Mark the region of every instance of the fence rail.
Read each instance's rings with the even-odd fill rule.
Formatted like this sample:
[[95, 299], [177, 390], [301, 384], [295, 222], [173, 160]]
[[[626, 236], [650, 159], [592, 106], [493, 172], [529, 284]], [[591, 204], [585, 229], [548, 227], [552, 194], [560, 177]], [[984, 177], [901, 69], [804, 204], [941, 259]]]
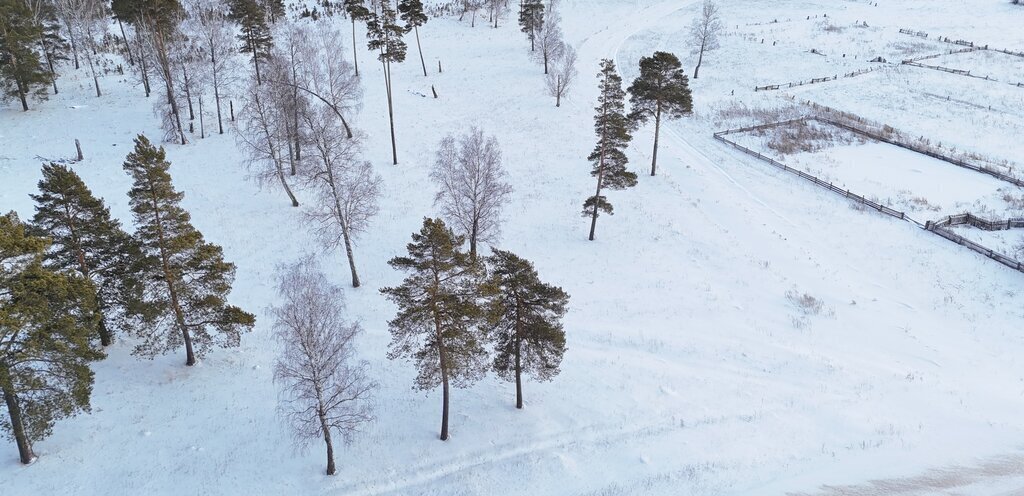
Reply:
[[886, 206], [868, 199], [849, 190], [841, 188], [808, 173], [795, 169], [764, 155], [725, 138], [726, 135], [788, 125], [796, 122], [809, 120], [806, 117], [782, 122], [736, 129], [721, 131], [714, 134], [714, 138], [735, 148], [747, 154], [755, 157], [779, 169], [795, 174], [804, 179], [860, 204], [864, 205], [881, 213], [900, 219], [906, 219], [905, 213]]
[[820, 117], [807, 117], [778, 122], [720, 131], [713, 134], [715, 139], [784, 171], [789, 172], [839, 195], [884, 214], [897, 218], [910, 221], [921, 228], [974, 251], [1020, 272], [1024, 272], [1024, 263], [950, 231], [947, 227], [957, 225], [967, 224], [989, 231], [1024, 228], [1024, 218], [1018, 218], [994, 221], [984, 219], [969, 213], [950, 216], [936, 221], [928, 221], [923, 225], [907, 216], [904, 212], [896, 210], [839, 187], [805, 172], [790, 167], [774, 159], [739, 144], [725, 137], [732, 134], [761, 130], [814, 120], [834, 125], [843, 129], [920, 153], [967, 168], [999, 177], [1021, 186], [1022, 181], [991, 171], [973, 166], [960, 161], [888, 139], [865, 130]]
[[1014, 258], [989, 248], [951, 231], [948, 227], [959, 225], [970, 225], [988, 231], [995, 231], [1016, 228], [1024, 228], [1024, 219], [1010, 219], [994, 221], [984, 219], [969, 213], [965, 213], [946, 217], [937, 221], [928, 221], [924, 228], [928, 231], [968, 248], [1013, 269], [1024, 272], [1024, 264]]

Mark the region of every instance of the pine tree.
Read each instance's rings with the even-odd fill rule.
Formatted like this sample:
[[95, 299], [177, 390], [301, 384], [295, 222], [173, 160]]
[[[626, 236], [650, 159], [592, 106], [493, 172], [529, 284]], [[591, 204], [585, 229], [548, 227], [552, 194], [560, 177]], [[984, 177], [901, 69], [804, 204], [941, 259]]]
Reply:
[[240, 47], [241, 53], [251, 54], [254, 66], [257, 83], [261, 85], [260, 61], [269, 57], [272, 44], [272, 38], [266, 15], [267, 11], [255, 0], [228, 0], [230, 18], [240, 24], [241, 34], [237, 38], [244, 43]]
[[[113, 342], [113, 332], [108, 322], [117, 321], [124, 313], [126, 292], [138, 289], [138, 282], [130, 269], [140, 254], [131, 237], [121, 228], [120, 222], [112, 218], [103, 200], [96, 198], [77, 174], [65, 166], [51, 163], [43, 166], [43, 178], [38, 184], [40, 193], [31, 196], [37, 204], [32, 223], [36, 232], [51, 239], [52, 244], [46, 256], [47, 267], [75, 274], [91, 282], [96, 291], [97, 308], [100, 312], [98, 330], [101, 345], [107, 346]], [[127, 322], [121, 322], [118, 327], [125, 326]]]
[[399, 0], [398, 5], [398, 10], [401, 14], [400, 17], [405, 23], [405, 31], [414, 31], [416, 38], [418, 50], [421, 60], [422, 69], [425, 77], [428, 75], [423, 54], [418, 31], [418, 27], [427, 23], [428, 19], [427, 15], [423, 12], [423, 3], [419, 0]]
[[599, 141], [588, 159], [594, 163], [591, 175], [597, 178], [596, 193], [584, 202], [583, 216], [592, 218], [589, 237], [592, 242], [595, 238], [596, 224], [600, 211], [612, 215], [613, 207], [602, 194], [603, 189], [619, 190], [634, 186], [638, 183], [636, 174], [626, 170], [627, 159], [625, 151], [632, 137], [630, 133], [630, 122], [625, 114], [624, 95], [621, 85], [621, 77], [617, 74], [613, 60], [605, 59], [601, 61], [601, 69], [598, 75], [600, 96], [595, 118], [595, 130]]
[[381, 4], [381, 12], [372, 16], [367, 22], [368, 49], [373, 50], [379, 50], [380, 54], [378, 58], [383, 64], [388, 105], [393, 161], [394, 166], [398, 164], [394, 120], [394, 108], [393, 104], [391, 64], [404, 62], [408, 48], [402, 37], [406, 30], [396, 22], [396, 12], [390, 5], [390, 0]]
[[371, 18], [371, 12], [364, 4], [364, 0], [344, 0], [344, 8], [352, 23], [352, 38], [353, 60], [355, 68], [355, 75], [359, 76], [358, 65], [358, 59], [356, 37], [356, 21], [366, 21]]
[[16, 442], [22, 464], [29, 464], [35, 460], [32, 444], [48, 436], [57, 420], [71, 416], [82, 410], [88, 411], [93, 379], [89, 363], [103, 358], [103, 353], [94, 347], [89, 338], [95, 333], [96, 323], [92, 288], [87, 280], [47, 269], [42, 263], [47, 243], [45, 239], [28, 235], [24, 226], [13, 212], [0, 217], [0, 386], [8, 415], [0, 418], [0, 429]]
[[135, 181], [128, 194], [137, 229], [135, 236], [144, 257], [134, 269], [144, 282], [145, 299], [132, 302], [128, 311], [143, 323], [136, 328], [143, 341], [135, 350], [136, 354], [151, 358], [156, 355], [167, 353], [184, 345], [186, 350], [186, 365], [191, 366], [213, 346], [234, 347], [239, 345], [242, 332], [250, 330], [254, 324], [254, 316], [225, 302], [234, 278], [235, 265], [224, 261], [220, 247], [204, 241], [202, 234], [191, 225], [189, 215], [179, 204], [184, 195], [174, 190], [163, 148], [157, 149], [141, 134], [135, 141], [135, 149], [125, 160], [124, 169]]
[[640, 62], [640, 74], [628, 89], [632, 111], [629, 116], [634, 125], [645, 123], [653, 116], [655, 124], [655, 134], [651, 170], [651, 176], [655, 176], [661, 120], [663, 116], [669, 119], [681, 118], [692, 111], [692, 98], [687, 77], [678, 58], [672, 53], [657, 51], [650, 57], [641, 57]]
[[44, 36], [43, 26], [33, 19], [32, 12], [22, 0], [0, 0], [0, 91], [7, 95], [19, 98], [24, 112], [29, 110], [28, 99], [34, 96], [45, 100], [47, 84], [51, 82], [51, 77], [35, 48]]
[[532, 263], [509, 252], [495, 249], [487, 261], [489, 277], [486, 286], [490, 296], [485, 307], [488, 324], [493, 327], [491, 335], [495, 351], [493, 367], [499, 377], [516, 383], [516, 408], [523, 409], [522, 376], [524, 372], [541, 381], [548, 381], [558, 374], [561, 361], [565, 351], [565, 334], [560, 320], [566, 313], [569, 296], [561, 288], [542, 283]]
[[543, 0], [523, 0], [521, 6], [519, 21], [522, 33], [525, 32], [531, 42], [531, 52], [535, 50], [535, 42], [538, 34], [543, 27], [544, 21], [544, 5]]
[[413, 242], [407, 245], [409, 256], [392, 258], [388, 264], [396, 269], [412, 272], [400, 286], [380, 289], [382, 293], [399, 307], [398, 314], [389, 323], [392, 340], [389, 346], [388, 359], [406, 358], [414, 361], [419, 371], [414, 388], [428, 391], [442, 385], [442, 419], [440, 440], [448, 440], [448, 427], [450, 386], [465, 387], [482, 378], [486, 371], [486, 355], [477, 325], [482, 314], [477, 301], [479, 269], [460, 248], [464, 241], [463, 237], [455, 235], [441, 220], [427, 218], [420, 232], [412, 235]]

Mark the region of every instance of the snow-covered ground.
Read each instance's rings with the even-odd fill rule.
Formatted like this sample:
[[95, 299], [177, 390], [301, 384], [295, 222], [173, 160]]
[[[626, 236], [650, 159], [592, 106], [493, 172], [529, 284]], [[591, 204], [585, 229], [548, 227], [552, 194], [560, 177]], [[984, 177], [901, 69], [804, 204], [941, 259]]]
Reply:
[[[437, 18], [420, 30], [429, 68], [440, 58], [446, 71], [424, 78], [413, 60], [393, 68], [400, 166], [391, 166], [382, 78], [369, 52], [361, 50], [365, 104], [354, 124], [369, 135], [365, 154], [385, 180], [382, 212], [356, 249], [365, 287], [347, 291], [348, 307], [367, 329], [359, 348], [381, 385], [376, 401], [377, 419], [339, 455], [339, 476], [324, 477], [321, 446], [297, 453], [277, 415], [271, 365], [278, 350], [263, 311], [271, 303], [273, 266], [316, 248], [282, 194], [259, 191], [247, 180], [231, 133], [167, 147], [173, 176], [197, 227], [239, 267], [232, 302], [258, 314], [257, 326], [237, 350], [216, 350], [196, 368], [185, 368], [179, 355], [143, 362], [129, 356], [130, 343], [120, 342], [97, 367], [92, 413], [58, 423], [53, 436], [37, 444], [38, 462], [19, 466], [12, 443], [0, 442], [0, 477], [4, 494], [434, 494], [438, 495], [803, 494], [1011, 494], [1023, 486], [1024, 335], [1019, 273], [902, 221], [852, 208], [847, 201], [713, 141], [714, 110], [731, 102], [776, 107], [808, 98], [905, 129], [1000, 158], [1020, 158], [1019, 123], [1024, 117], [1023, 89], [983, 81], [1005, 114], [959, 104], [916, 105], [924, 91], [972, 102], [962, 77], [916, 68], [899, 68], [789, 91], [753, 93], [754, 85], [818, 77], [857, 68], [867, 54], [889, 54], [917, 40], [897, 32], [903, 26], [1015, 49], [1024, 47], [1020, 8], [1004, 2], [886, 2], [806, 0], [722, 2], [727, 32], [721, 49], [708, 55], [694, 86], [695, 116], [664, 128], [657, 177], [646, 176], [653, 131], [639, 130], [629, 154], [641, 183], [632, 190], [608, 194], [617, 214], [599, 219], [596, 242], [586, 242], [587, 221], [578, 215], [593, 186], [586, 157], [593, 147], [592, 116], [598, 59], [613, 56], [628, 83], [636, 74], [637, 58], [658, 49], [678, 52], [693, 67], [683, 33], [698, 7], [694, 0], [561, 0], [566, 36], [580, 52], [580, 78], [570, 101], [557, 109], [543, 91], [543, 76], [513, 18], [497, 29]], [[386, 265], [433, 210], [428, 174], [438, 140], [472, 123], [499, 137], [515, 191], [500, 245], [534, 261], [542, 277], [572, 294], [564, 371], [551, 384], [526, 383], [526, 410], [515, 411], [513, 387], [492, 377], [453, 395], [452, 440], [437, 441], [441, 394], [413, 392], [413, 366], [384, 358], [393, 308], [376, 291], [402, 279]], [[159, 137], [158, 122], [140, 89], [106, 77], [104, 98], [91, 97], [88, 77], [81, 73], [64, 76], [62, 93], [27, 114], [10, 105], [0, 111], [0, 205], [30, 217], [40, 158], [71, 157], [78, 137], [87, 156], [75, 170], [130, 225], [122, 161], [136, 132]], [[913, 70], [928, 82], [914, 91], [886, 93], [886, 79]], [[826, 15], [847, 30], [811, 38], [814, 15]], [[346, 280], [342, 253], [321, 255], [337, 282]], [[758, 35], [769, 28], [783, 40], [770, 54]], [[809, 295], [823, 303], [817, 311], [786, 295]], [[942, 182], [953, 199], [969, 184]], [[965, 475], [927, 483], [936, 470]], [[877, 490], [872, 481], [898, 481], [895, 490]], [[859, 40], [843, 60], [844, 35]], [[1009, 469], [987, 470], [993, 460], [1010, 460]], [[441, 98], [423, 98], [434, 84]], [[933, 46], [907, 48], [926, 55]], [[757, 25], [779, 18], [780, 27]]]

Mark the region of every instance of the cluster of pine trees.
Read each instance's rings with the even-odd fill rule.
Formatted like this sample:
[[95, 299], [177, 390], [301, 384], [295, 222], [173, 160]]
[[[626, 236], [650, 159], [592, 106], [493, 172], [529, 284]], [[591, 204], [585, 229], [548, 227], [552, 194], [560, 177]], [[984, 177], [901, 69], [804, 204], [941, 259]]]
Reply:
[[560, 364], [566, 348], [561, 319], [566, 312], [569, 296], [562, 289], [542, 282], [532, 263], [510, 252], [494, 249], [491, 256], [476, 260], [462, 249], [466, 237], [457, 234], [440, 219], [426, 218], [420, 231], [412, 235], [412, 242], [407, 245], [407, 255], [392, 258], [389, 263], [393, 268], [409, 273], [400, 286], [380, 289], [398, 308], [398, 313], [389, 323], [392, 339], [389, 347], [388, 358], [413, 360], [418, 370], [415, 388], [423, 391], [442, 387], [442, 414], [440, 440], [449, 439], [449, 411], [451, 388], [466, 388], [492, 370], [501, 378], [516, 383], [516, 408], [523, 408], [522, 375], [530, 375], [541, 381], [550, 380], [559, 373]]
[[[597, 179], [596, 192], [584, 201], [583, 216], [591, 219], [589, 240], [594, 241], [597, 219], [602, 213], [612, 215], [613, 207], [603, 192], [607, 190], [623, 190], [637, 185], [637, 175], [627, 169], [628, 158], [625, 152], [632, 139], [632, 132], [649, 121], [654, 120], [655, 132], [651, 169], [651, 176], [656, 175], [658, 144], [662, 120], [679, 118], [692, 112], [692, 98], [687, 77], [683, 72], [681, 63], [674, 54], [658, 51], [650, 57], [642, 57], [639, 64], [640, 74], [625, 92], [622, 87], [622, 81], [612, 60], [606, 59], [601, 61], [598, 77], [599, 83], [599, 95], [595, 118], [596, 146], [588, 158], [592, 163], [591, 175]], [[631, 112], [626, 113], [625, 98], [627, 91], [630, 95]]]
[[0, 385], [8, 412], [0, 427], [16, 441], [23, 464], [35, 460], [32, 443], [48, 436], [56, 420], [87, 410], [94, 378], [88, 364], [101, 359], [119, 331], [134, 337], [134, 355], [150, 358], [184, 348], [186, 365], [193, 365], [213, 347], [238, 347], [242, 334], [254, 326], [254, 316], [226, 302], [234, 279], [235, 266], [224, 260], [221, 247], [205, 241], [180, 203], [184, 195], [173, 187], [164, 150], [154, 146], [141, 135], [122, 166], [134, 181], [128, 194], [136, 230], [130, 235], [71, 168], [56, 163], [44, 165], [38, 193], [32, 195], [37, 210], [30, 222], [23, 222], [13, 212], [0, 217]]

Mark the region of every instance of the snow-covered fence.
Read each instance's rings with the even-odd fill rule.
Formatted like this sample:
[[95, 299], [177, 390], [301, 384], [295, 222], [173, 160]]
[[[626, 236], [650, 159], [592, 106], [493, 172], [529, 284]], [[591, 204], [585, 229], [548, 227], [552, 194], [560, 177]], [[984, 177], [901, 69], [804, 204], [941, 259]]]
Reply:
[[969, 225], [987, 231], [995, 231], [1016, 228], [1024, 228], [1024, 219], [1010, 219], [995, 221], [990, 221], [967, 213], [945, 217], [937, 221], [928, 221], [923, 227], [928, 231], [968, 248], [1018, 271], [1024, 272], [1024, 263], [1006, 255], [979, 244], [951, 231], [948, 227], [959, 225]]
[[919, 37], [924, 38], [928, 38], [928, 33], [921, 31], [916, 31], [908, 29], [900, 28], [899, 31], [901, 34], [905, 34]]
[[845, 189], [841, 188], [810, 174], [788, 166], [769, 157], [741, 145], [724, 137], [730, 134], [740, 133], [767, 129], [775, 127], [790, 125], [799, 122], [805, 122], [815, 118], [801, 118], [780, 122], [722, 131], [718, 132], [713, 135], [715, 139], [727, 144], [747, 154], [755, 157], [779, 169], [795, 174], [804, 179], [860, 204], [887, 215], [901, 219], [906, 219], [905, 213], [888, 207]]
[[814, 78], [808, 80], [786, 83], [761, 86], [755, 86], [755, 92], [762, 91], [778, 90], [782, 88], [789, 88], [812, 84], [816, 84], [829, 81], [834, 81], [841, 78], [848, 78], [855, 77], [873, 72], [883, 68], [886, 66], [877, 66], [863, 69], [838, 75], [828, 76], [830, 77]]
[[948, 55], [971, 52], [979, 50], [978, 48], [970, 47], [969, 48], [959, 49], [952, 49], [941, 53], [935, 54], [925, 55], [902, 60], [902, 64], [907, 64], [913, 62], [918, 62], [924, 60], [936, 58]]
[[820, 116], [815, 116], [814, 120], [836, 126], [854, 133], [874, 140], [883, 142], [918, 153], [977, 172], [986, 174], [1014, 185], [1024, 187], [1024, 181], [1010, 175], [994, 170], [990, 168], [969, 163], [963, 160], [945, 155], [912, 143], [905, 142], [897, 138], [898, 133], [889, 133], [885, 136], [866, 129], [856, 127]]

